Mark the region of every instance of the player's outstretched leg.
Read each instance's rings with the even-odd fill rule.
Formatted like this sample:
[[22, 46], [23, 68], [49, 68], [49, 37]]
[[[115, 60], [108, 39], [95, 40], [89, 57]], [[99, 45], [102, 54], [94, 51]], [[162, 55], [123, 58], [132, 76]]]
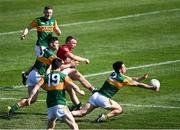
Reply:
[[108, 119], [118, 115], [122, 113], [123, 111], [122, 107], [116, 102], [114, 100], [110, 99], [109, 102], [110, 100], [110, 106], [104, 109], [110, 110], [111, 111], [106, 114], [102, 114], [94, 121], [98, 122], [102, 122], [107, 120]]

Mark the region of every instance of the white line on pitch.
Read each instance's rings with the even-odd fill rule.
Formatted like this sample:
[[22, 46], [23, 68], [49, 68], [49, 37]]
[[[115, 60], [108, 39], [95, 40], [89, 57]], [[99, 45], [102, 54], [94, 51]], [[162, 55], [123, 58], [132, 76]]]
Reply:
[[[127, 68], [127, 70], [132, 70], [136, 69], [145, 68], [157, 66], [171, 64], [180, 62], [180, 60], [176, 60], [172, 61], [168, 61], [156, 63], [144, 65], [136, 66]], [[108, 74], [112, 72], [113, 71], [107, 71], [103, 72], [91, 74], [84, 75], [84, 77], [89, 78], [87, 77], [92, 77], [102, 75]], [[23, 86], [13, 86], [13, 88], [21, 88], [25, 86]]]
[[[118, 20], [124, 19], [137, 17], [149, 15], [159, 14], [161, 13], [170, 12], [179, 11], [180, 9], [180, 8], [173, 8], [175, 9], [162, 10], [149, 12], [143, 13], [134, 14], [123, 16], [118, 17], [110, 18], [95, 20], [86, 21], [80, 22], [71, 23], [59, 25], [60, 26], [71, 26], [75, 25], [88, 24], [103, 22], [113, 21]], [[20, 31], [15, 31], [0, 33], [0, 36], [14, 34], [19, 33], [23, 30], [18, 30]], [[35, 29], [32, 29], [32, 31], [35, 31]]]
[[[176, 63], [180, 62], [180, 60], [176, 60], [172, 61], [168, 61], [156, 63], [151, 64], [143, 65], [132, 67], [127, 68], [127, 70], [132, 70], [136, 69], [145, 68], [156, 66], [164, 65]], [[105, 71], [107, 72], [102, 72], [93, 74], [83, 75], [86, 77], [90, 77], [102, 75], [111, 73], [113, 71]]]

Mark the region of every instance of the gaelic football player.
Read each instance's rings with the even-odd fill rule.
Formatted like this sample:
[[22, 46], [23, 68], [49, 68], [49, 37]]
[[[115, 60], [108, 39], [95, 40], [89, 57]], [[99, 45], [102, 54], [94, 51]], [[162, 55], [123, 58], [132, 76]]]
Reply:
[[106, 114], [101, 114], [96, 120], [96, 122], [101, 122], [118, 115], [122, 113], [123, 111], [123, 110], [120, 104], [115, 101], [111, 99], [122, 87], [127, 86], [131, 86], [138, 87], [159, 91], [159, 88], [155, 86], [153, 86], [139, 82], [137, 82], [148, 77], [145, 74], [144, 77], [134, 78], [129, 77], [124, 75], [126, 72], [126, 68], [123, 62], [122, 61], [118, 61], [113, 64], [114, 73], [113, 71], [108, 78], [104, 83], [102, 87], [90, 97], [88, 103], [83, 106], [81, 110], [73, 111], [72, 110], [72, 115], [76, 117], [80, 117], [84, 116], [92, 111], [96, 108], [101, 107], [111, 111]]

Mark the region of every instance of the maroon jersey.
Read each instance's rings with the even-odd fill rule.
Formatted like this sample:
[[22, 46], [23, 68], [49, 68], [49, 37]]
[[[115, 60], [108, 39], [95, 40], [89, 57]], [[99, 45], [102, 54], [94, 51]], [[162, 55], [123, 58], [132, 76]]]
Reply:
[[71, 51], [73, 50], [66, 45], [62, 45], [58, 48], [57, 55], [60, 59], [62, 59], [66, 64], [69, 60], [68, 61], [69, 58], [65, 55], [69, 52], [73, 52]]

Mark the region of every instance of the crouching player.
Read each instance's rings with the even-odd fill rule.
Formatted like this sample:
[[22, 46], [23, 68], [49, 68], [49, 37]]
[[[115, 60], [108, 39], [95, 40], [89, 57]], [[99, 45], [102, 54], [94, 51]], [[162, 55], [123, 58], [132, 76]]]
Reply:
[[145, 74], [143, 77], [136, 77], [132, 78], [124, 75], [126, 72], [126, 68], [123, 62], [122, 61], [118, 61], [113, 64], [114, 73], [113, 71], [100, 89], [99, 90], [99, 91], [94, 93], [89, 99], [88, 103], [87, 103], [83, 106], [81, 110], [73, 111], [72, 110], [72, 115], [75, 117], [80, 117], [84, 116], [94, 110], [95, 108], [100, 107], [101, 107], [111, 111], [105, 115], [106, 114], [102, 114], [94, 121], [99, 122], [101, 122], [106, 120], [110, 118], [118, 115], [122, 113], [123, 111], [122, 107], [115, 101], [111, 99], [123, 86], [131, 86], [140, 87], [157, 91], [159, 91], [159, 88], [146, 84], [138, 82], [143, 79], [147, 78], [148, 75]]
[[62, 64], [62, 60], [58, 59], [54, 59], [52, 62], [52, 72], [43, 78], [36, 84], [29, 97], [26, 101], [30, 105], [33, 98], [33, 97], [40, 88], [42, 85], [47, 92], [47, 97], [46, 102], [48, 109], [48, 124], [47, 128], [50, 129], [54, 129], [55, 127], [56, 121], [57, 119], [61, 119], [67, 123], [70, 128], [73, 129], [78, 129], [78, 126], [75, 121], [74, 118], [68, 108], [66, 104], [65, 91], [67, 89], [71, 87], [78, 93], [83, 96], [84, 95], [85, 95], [84, 91], [80, 90], [78, 86], [74, 84], [70, 78], [64, 74], [60, 72], [60, 67]]

